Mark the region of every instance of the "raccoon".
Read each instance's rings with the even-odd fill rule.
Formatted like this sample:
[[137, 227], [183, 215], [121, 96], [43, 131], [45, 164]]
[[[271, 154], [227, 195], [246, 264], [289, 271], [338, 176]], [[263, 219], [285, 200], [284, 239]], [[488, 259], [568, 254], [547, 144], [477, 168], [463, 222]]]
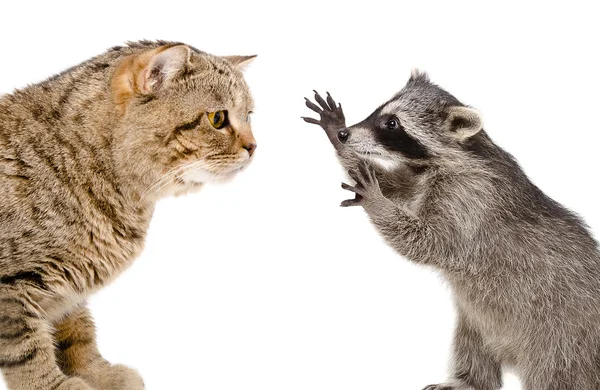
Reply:
[[360, 123], [346, 128], [342, 107], [329, 94], [324, 98], [315, 92], [316, 104], [306, 99], [307, 106], [319, 114], [320, 119], [304, 118], [306, 122], [321, 125], [334, 147], [342, 164], [356, 184], [341, 183], [343, 188], [355, 194], [354, 198], [342, 202], [341, 206], [362, 206], [378, 231], [392, 248], [409, 260], [438, 269], [451, 286], [457, 314], [450, 381], [446, 383], [427, 386], [426, 390], [490, 390], [502, 388], [502, 367], [514, 368], [526, 390], [600, 390], [600, 257], [596, 243], [582, 219], [546, 195], [530, 181], [513, 156], [494, 143], [485, 130], [480, 113], [430, 81], [427, 74], [415, 71], [403, 89]]

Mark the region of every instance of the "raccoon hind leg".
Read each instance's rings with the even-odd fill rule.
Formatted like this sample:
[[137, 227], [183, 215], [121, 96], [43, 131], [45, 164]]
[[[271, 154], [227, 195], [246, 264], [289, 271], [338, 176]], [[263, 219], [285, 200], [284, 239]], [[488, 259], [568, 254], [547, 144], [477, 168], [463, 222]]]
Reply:
[[459, 311], [458, 316], [458, 322], [455, 331], [453, 346], [453, 374], [451, 379], [447, 383], [427, 386], [425, 389], [430, 390], [496, 390], [500, 389], [502, 385], [501, 372], [501, 364], [492, 357], [488, 352], [478, 331], [469, 326], [463, 314]]

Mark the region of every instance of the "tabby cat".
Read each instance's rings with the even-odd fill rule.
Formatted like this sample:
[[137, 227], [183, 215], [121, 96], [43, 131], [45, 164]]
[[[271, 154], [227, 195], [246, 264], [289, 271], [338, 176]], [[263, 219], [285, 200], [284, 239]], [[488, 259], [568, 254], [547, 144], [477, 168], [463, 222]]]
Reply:
[[231, 178], [249, 164], [256, 146], [248, 119], [254, 104], [241, 71], [255, 56], [220, 57], [208, 54], [181, 43], [141, 41], [112, 49], [49, 79], [0, 98], [0, 368], [10, 390], [136, 390], [144, 388], [143, 381], [135, 370], [119, 365], [112, 365], [101, 357], [96, 346], [93, 321], [86, 304], [86, 298], [110, 282], [133, 262], [142, 250], [146, 233], [157, 199], [198, 189], [206, 182]]

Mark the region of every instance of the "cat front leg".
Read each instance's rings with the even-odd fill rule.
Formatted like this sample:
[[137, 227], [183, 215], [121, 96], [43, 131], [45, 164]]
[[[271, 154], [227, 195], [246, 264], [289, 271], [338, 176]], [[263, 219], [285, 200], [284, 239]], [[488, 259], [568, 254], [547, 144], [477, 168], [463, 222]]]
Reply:
[[105, 390], [144, 390], [143, 380], [135, 370], [122, 365], [112, 365], [102, 357], [97, 348], [94, 322], [89, 309], [85, 306], [80, 306], [73, 311], [60, 322], [55, 325], [54, 337], [57, 345], [56, 354], [61, 368], [66, 374], [83, 378], [95, 388]]
[[31, 298], [31, 289], [41, 288], [26, 282], [14, 283], [13, 278], [5, 277], [10, 283], [0, 283], [0, 369], [10, 390], [96, 390], [91, 387], [81, 378], [69, 377], [60, 370], [55, 357], [55, 347], [51, 332], [51, 324], [44, 319], [38, 307]]

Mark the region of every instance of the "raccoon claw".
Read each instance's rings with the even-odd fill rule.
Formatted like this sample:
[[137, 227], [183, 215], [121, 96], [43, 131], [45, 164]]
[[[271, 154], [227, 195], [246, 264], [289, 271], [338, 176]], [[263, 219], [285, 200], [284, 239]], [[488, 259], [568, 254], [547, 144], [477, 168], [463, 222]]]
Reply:
[[341, 186], [342, 188], [348, 190], [352, 192], [358, 193], [359, 189], [355, 187], [349, 185], [343, 182], [342, 181]]
[[329, 92], [326, 92], [327, 96], [327, 102], [330, 108], [333, 109], [340, 108], [341, 110], [341, 103], [338, 107], [336, 104], [336, 103], [331, 96]]
[[363, 198], [361, 194], [356, 193], [354, 199], [348, 199], [341, 202], [340, 206], [342, 207], [346, 207], [361, 206], [362, 204]]
[[323, 109], [322, 109], [315, 104], [311, 102], [308, 98], [305, 97], [305, 103], [308, 108], [319, 114], [323, 113]]
[[372, 201], [383, 197], [376, 177], [371, 167], [366, 163], [358, 165], [358, 169], [353, 169], [348, 172], [349, 176], [356, 182], [356, 186], [351, 186], [345, 183], [342, 183], [342, 188], [351, 192], [355, 193], [355, 198], [343, 201], [340, 206], [345, 207], [363, 205], [367, 202], [372, 202]]
[[363, 163], [358, 165], [358, 170], [353, 169], [348, 171], [348, 173], [352, 179], [356, 182], [358, 186], [366, 189], [375, 187], [375, 188], [379, 189], [378, 182], [371, 167], [368, 163]]
[[341, 185], [342, 188], [351, 192], [355, 192], [355, 198], [353, 199], [348, 199], [341, 202], [340, 206], [343, 207], [360, 206], [363, 199], [363, 190], [361, 187], [357, 186], [351, 186], [347, 184], [342, 182]]
[[303, 120], [309, 123], [320, 125], [327, 133], [337, 134], [337, 131], [346, 127], [344, 114], [341, 105], [335, 102], [329, 93], [327, 93], [326, 101], [318, 92], [314, 91], [315, 93], [314, 99], [319, 105], [315, 104], [307, 98], [305, 98], [305, 103], [308, 108], [320, 115], [320, 120], [307, 117], [302, 117]]
[[331, 107], [329, 106], [316, 90], [312, 90], [315, 94], [314, 98], [324, 110], [328, 110], [330, 111], [335, 108], [335, 106]]
[[320, 125], [320, 121], [319, 121], [316, 119], [308, 117], [301, 117], [305, 122], [313, 124]]

